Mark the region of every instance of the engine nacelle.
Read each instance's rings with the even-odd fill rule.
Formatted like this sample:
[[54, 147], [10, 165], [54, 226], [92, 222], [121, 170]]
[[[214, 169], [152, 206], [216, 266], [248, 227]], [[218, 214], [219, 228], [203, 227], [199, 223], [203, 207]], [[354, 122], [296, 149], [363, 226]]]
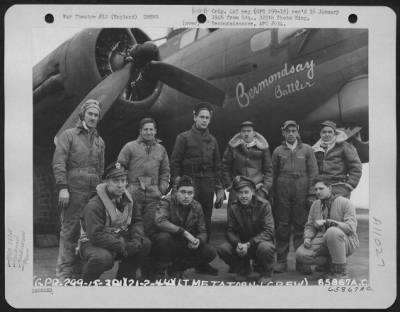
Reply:
[[[33, 68], [34, 130], [34, 143], [43, 146], [53, 144], [53, 138], [65, 121], [84, 97], [108, 75], [124, 66], [125, 53], [137, 43], [148, 41], [149, 37], [142, 31], [138, 29], [122, 29], [118, 28], [102, 29], [87, 29], [80, 32], [62, 44]], [[138, 72], [132, 72], [132, 77], [125, 90], [119, 99], [114, 105], [122, 106], [125, 113], [132, 111], [146, 109], [152, 106], [156, 101], [160, 93], [162, 84], [158, 81], [142, 75]], [[134, 38], [136, 33], [138, 38]]]

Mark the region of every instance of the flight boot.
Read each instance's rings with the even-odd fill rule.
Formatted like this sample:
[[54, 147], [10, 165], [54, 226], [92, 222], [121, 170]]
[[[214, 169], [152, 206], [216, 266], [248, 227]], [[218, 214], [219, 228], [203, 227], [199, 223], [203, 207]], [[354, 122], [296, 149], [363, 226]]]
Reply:
[[175, 279], [173, 278], [179, 279], [183, 279], [184, 277], [183, 272], [184, 274], [184, 269], [182, 267], [175, 265], [170, 265], [167, 270], [168, 276], [170, 279]]
[[263, 270], [262, 266], [255, 261], [253, 261], [252, 264], [253, 271], [261, 274], [263, 271]]
[[214, 268], [214, 267], [207, 263], [208, 264], [202, 264], [198, 266], [195, 268], [196, 272], [196, 273], [201, 274], [210, 275], [214, 276], [218, 275], [218, 269]]
[[272, 281], [272, 277], [273, 273], [271, 268], [270, 270], [265, 270], [267, 271], [260, 272], [260, 276], [257, 282], [261, 285], [266, 285]]
[[276, 273], [282, 273], [286, 272], [288, 267], [287, 262], [283, 262], [280, 261], [276, 262], [273, 268], [273, 272]]
[[249, 261], [248, 260], [246, 261], [242, 261], [238, 266], [236, 272], [235, 281], [239, 282], [243, 282], [249, 279], [249, 277], [252, 271], [250, 265]]
[[121, 262], [120, 262], [118, 266], [118, 269], [116, 274], [115, 279], [120, 280], [121, 280], [124, 278], [136, 280], [137, 278], [136, 272], [136, 268], [131, 267], [125, 263]]
[[307, 275], [311, 275], [313, 273], [312, 270], [311, 265], [302, 263], [296, 261], [296, 271], [297, 271], [303, 274]]
[[325, 264], [320, 264], [315, 267], [315, 271], [318, 272], [322, 272], [327, 273], [325, 272], [330, 272], [330, 268], [331, 264], [330, 262], [326, 262]]
[[347, 270], [347, 265], [346, 263], [342, 264], [338, 264], [332, 263], [330, 265], [330, 273], [325, 276], [325, 278], [334, 279], [345, 279], [349, 277]]

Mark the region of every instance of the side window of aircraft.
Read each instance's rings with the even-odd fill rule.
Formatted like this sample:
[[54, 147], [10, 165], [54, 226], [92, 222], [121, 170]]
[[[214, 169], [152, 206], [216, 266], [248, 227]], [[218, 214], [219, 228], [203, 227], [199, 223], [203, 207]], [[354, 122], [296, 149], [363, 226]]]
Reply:
[[289, 40], [297, 37], [302, 34], [307, 30], [303, 28], [279, 28], [278, 31], [278, 44], [281, 44]]
[[271, 30], [265, 30], [254, 35], [250, 40], [250, 46], [252, 51], [255, 52], [266, 48], [271, 45], [272, 38], [271, 34]]
[[192, 29], [188, 31], [181, 36], [180, 46], [178, 47], [182, 48], [194, 42], [197, 29]]

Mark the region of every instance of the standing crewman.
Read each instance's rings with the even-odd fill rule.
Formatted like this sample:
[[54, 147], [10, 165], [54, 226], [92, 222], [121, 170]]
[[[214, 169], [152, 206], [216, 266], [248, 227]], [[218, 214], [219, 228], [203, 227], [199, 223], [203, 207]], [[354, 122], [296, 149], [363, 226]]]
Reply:
[[217, 141], [214, 136], [210, 134], [208, 127], [212, 117], [212, 108], [210, 104], [205, 102], [201, 102], [196, 105], [193, 114], [194, 124], [191, 129], [182, 133], [177, 136], [174, 148], [171, 157], [172, 179], [174, 186], [178, 184], [179, 180], [182, 175], [187, 175], [193, 178], [196, 186], [196, 198], [202, 206], [204, 212], [208, 238], [210, 240], [210, 231], [214, 192], [216, 193], [216, 206], [220, 206], [224, 198], [224, 188], [222, 182], [222, 167], [219, 148]]
[[287, 270], [287, 257], [289, 252], [290, 240], [293, 231], [293, 243], [295, 250], [302, 244], [303, 240], [304, 225], [307, 219], [307, 201], [308, 197], [313, 197], [314, 191], [311, 184], [312, 179], [316, 176], [318, 171], [316, 159], [311, 146], [301, 142], [299, 134], [299, 126], [294, 120], [287, 120], [283, 125], [281, 129], [284, 140], [281, 145], [276, 148], [273, 153], [272, 158], [274, 181], [274, 213], [276, 228], [277, 246], [277, 261], [274, 270], [277, 274]]
[[228, 203], [228, 215], [233, 201], [236, 199], [236, 193], [232, 188], [233, 179], [237, 176], [245, 176], [251, 179], [256, 184], [256, 194], [266, 199], [268, 198], [272, 187], [272, 164], [271, 157], [267, 140], [259, 133], [255, 131], [253, 122], [249, 121], [241, 122], [240, 128], [240, 132], [235, 135], [229, 142], [222, 158], [224, 183], [230, 192]]
[[156, 122], [151, 118], [144, 118], [140, 121], [139, 128], [139, 137], [135, 140], [127, 143], [120, 152], [117, 160], [128, 168], [128, 190], [137, 203], [143, 208], [143, 214], [145, 225], [145, 231], [147, 232], [154, 218], [154, 211], [155, 207], [154, 203], [158, 201], [162, 195], [165, 195], [169, 186], [170, 172], [168, 156], [166, 150], [160, 143], [161, 141], [155, 137], [157, 132], [156, 127]]
[[79, 115], [80, 119], [75, 128], [68, 129], [61, 133], [57, 141], [55, 152], [53, 158], [53, 170], [59, 195], [59, 204], [61, 208], [61, 225], [59, 249], [56, 271], [56, 277], [61, 280], [68, 278], [80, 278], [80, 263], [79, 259], [76, 255], [76, 248], [80, 232], [79, 219], [83, 209], [100, 180], [104, 170], [104, 161], [105, 145], [103, 140], [99, 135], [96, 128], [101, 112], [101, 108], [100, 103], [96, 100], [90, 99], [83, 104]]
[[333, 193], [348, 198], [349, 200], [351, 192], [355, 189], [359, 182], [362, 174], [362, 164], [358, 155], [357, 151], [350, 143], [346, 142], [348, 136], [342, 131], [337, 129], [334, 122], [328, 120], [322, 123], [321, 122], [320, 140], [312, 147], [314, 151], [317, 161], [320, 175], [328, 180], [331, 185]]

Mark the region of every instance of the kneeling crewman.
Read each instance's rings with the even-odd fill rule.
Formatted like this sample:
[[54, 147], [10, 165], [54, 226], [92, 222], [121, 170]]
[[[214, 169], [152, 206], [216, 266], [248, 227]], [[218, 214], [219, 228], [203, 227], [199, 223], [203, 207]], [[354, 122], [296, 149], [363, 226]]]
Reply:
[[304, 235], [304, 244], [299, 247], [296, 252], [296, 262], [300, 264], [304, 273], [308, 274], [312, 273], [310, 265], [315, 263], [317, 266], [316, 271], [329, 271], [327, 278], [347, 278], [347, 257], [351, 255], [359, 245], [358, 237], [356, 232], [357, 226], [357, 220], [354, 206], [349, 199], [339, 196], [333, 194], [330, 182], [326, 178], [320, 177], [316, 177], [313, 182], [318, 200], [314, 201], [310, 209], [308, 220], [305, 226]]
[[120, 279], [124, 277], [129, 278], [136, 278], [136, 271], [143, 263], [150, 251], [151, 243], [149, 239], [144, 236], [143, 221], [139, 208], [126, 189], [127, 181], [127, 170], [122, 164], [115, 162], [107, 167], [103, 177], [107, 182], [98, 185], [96, 189], [96, 195], [92, 197], [84, 209], [81, 224], [80, 253], [83, 260], [87, 262], [84, 267], [82, 279], [87, 282], [98, 279], [103, 272], [112, 268], [115, 260], [121, 260], [116, 278]]
[[215, 275], [219, 272], [208, 264], [216, 257], [216, 253], [213, 247], [207, 243], [207, 233], [203, 211], [200, 203], [194, 200], [195, 190], [193, 180], [188, 176], [183, 176], [178, 182], [176, 190], [173, 195], [161, 199], [155, 214], [155, 225], [158, 231], [152, 235], [153, 248], [152, 249], [152, 255], [159, 264], [168, 267], [170, 277], [182, 277], [183, 271], [191, 267], [195, 267], [198, 272]]
[[255, 195], [256, 186], [251, 179], [243, 176], [239, 176], [234, 179], [233, 186], [238, 199], [232, 203], [232, 207], [228, 215], [227, 231], [226, 236], [228, 242], [223, 243], [218, 249], [218, 255], [232, 268], [233, 272], [238, 273], [237, 280], [244, 281], [251, 272], [250, 263], [250, 259], [254, 259], [253, 268], [257, 267], [260, 274], [259, 282], [264, 284], [271, 281], [275, 249], [274, 242], [274, 223], [271, 208], [269, 202]]

